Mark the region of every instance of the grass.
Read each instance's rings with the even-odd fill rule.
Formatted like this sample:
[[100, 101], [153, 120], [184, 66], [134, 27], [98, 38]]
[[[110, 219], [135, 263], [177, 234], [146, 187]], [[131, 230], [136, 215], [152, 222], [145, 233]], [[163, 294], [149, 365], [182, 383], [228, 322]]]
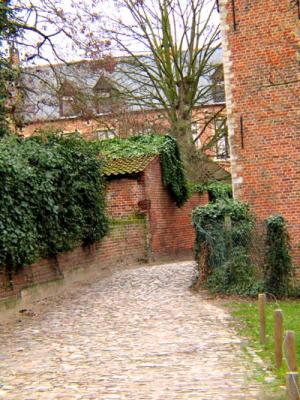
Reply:
[[240, 334], [250, 339], [250, 345], [265, 362], [269, 370], [271, 370], [276, 379], [274, 383], [275, 386], [281, 386], [285, 384], [285, 374], [287, 371], [287, 365], [284, 358], [282, 367], [278, 371], [275, 367], [274, 356], [273, 314], [275, 309], [279, 308], [282, 310], [284, 318], [284, 330], [293, 330], [296, 334], [297, 357], [300, 364], [300, 301], [292, 301], [268, 302], [266, 309], [266, 324], [267, 342], [265, 346], [261, 346], [259, 343], [259, 324], [257, 302], [255, 301], [231, 301], [226, 304], [230, 307], [232, 315], [239, 321]]

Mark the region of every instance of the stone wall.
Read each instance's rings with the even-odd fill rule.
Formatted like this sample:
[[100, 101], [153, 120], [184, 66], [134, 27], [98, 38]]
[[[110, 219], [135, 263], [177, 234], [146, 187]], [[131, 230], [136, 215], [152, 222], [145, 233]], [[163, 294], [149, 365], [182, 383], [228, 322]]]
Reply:
[[234, 11], [232, 2], [228, 0], [221, 0], [221, 22], [227, 107], [229, 123], [234, 197], [250, 203], [260, 222], [271, 214], [280, 213], [288, 220], [294, 263], [300, 268], [300, 146], [299, 142], [300, 108], [299, 38], [299, 18], [297, 4], [288, 0], [274, 0], [254, 1], [244, 0], [236, 1]]

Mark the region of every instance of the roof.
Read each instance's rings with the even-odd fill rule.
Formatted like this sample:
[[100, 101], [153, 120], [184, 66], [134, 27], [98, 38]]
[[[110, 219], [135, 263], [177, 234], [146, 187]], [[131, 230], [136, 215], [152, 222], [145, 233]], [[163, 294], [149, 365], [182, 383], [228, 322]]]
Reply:
[[[21, 72], [21, 86], [24, 90], [24, 95], [21, 113], [26, 122], [54, 120], [61, 118], [60, 111], [60, 105], [58, 95], [61, 90], [79, 93], [84, 95], [84, 100], [87, 106], [83, 109], [92, 109], [95, 105], [95, 93], [98, 88], [103, 90], [108, 89], [122, 90], [123, 87], [131, 90], [138, 94], [138, 98], [150, 99], [151, 107], [127, 100], [126, 105], [130, 111], [138, 111], [142, 109], [151, 109], [158, 107], [159, 103], [155, 99], [157, 95], [146, 75], [139, 75], [139, 85], [136, 79], [131, 78], [137, 74], [136, 67], [132, 63], [128, 57], [115, 58], [115, 64], [113, 70], [108, 70], [104, 63], [100, 61], [89, 61], [85, 60], [72, 63], [47, 66], [40, 66], [23, 68]], [[202, 77], [199, 83], [199, 87], [206, 87], [211, 80], [210, 74]], [[218, 50], [211, 59], [212, 63], [217, 65], [221, 63], [221, 51]], [[148, 56], [142, 56], [151, 67], [155, 66], [154, 61]], [[205, 99], [205, 105], [215, 104], [214, 99]], [[106, 114], [106, 105], [103, 110]], [[99, 112], [97, 107], [96, 114]]]
[[106, 160], [104, 164], [103, 171], [103, 175], [108, 177], [109, 176], [115, 176], [129, 174], [138, 173], [143, 172], [152, 160], [158, 156], [152, 155], [145, 155], [143, 156], [135, 156], [131, 157], [121, 158]]

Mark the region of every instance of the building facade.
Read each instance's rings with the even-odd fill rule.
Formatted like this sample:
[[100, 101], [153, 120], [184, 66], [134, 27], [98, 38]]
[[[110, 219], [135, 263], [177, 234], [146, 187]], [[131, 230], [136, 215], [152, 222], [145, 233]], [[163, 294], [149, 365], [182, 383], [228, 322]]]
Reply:
[[[18, 128], [20, 133], [25, 136], [29, 136], [40, 130], [51, 130], [56, 129], [65, 133], [79, 131], [86, 139], [104, 139], [116, 136], [126, 137], [131, 135], [153, 133], [167, 133], [170, 129], [166, 111], [153, 101], [153, 107], [127, 103], [118, 91], [118, 85], [123, 75], [116, 63], [115, 70], [109, 71], [95, 61], [80, 61], [75, 63], [27, 68], [22, 69], [20, 87], [24, 88], [18, 120], [22, 122]], [[194, 107], [192, 119], [192, 133], [197, 147], [206, 149], [206, 154], [223, 165], [228, 169], [230, 156], [227, 135], [227, 127], [224, 123], [226, 117], [224, 87], [224, 82], [221, 61], [221, 52], [217, 52], [215, 63], [216, 67], [214, 73], [201, 81], [201, 85], [209, 88], [207, 96], [200, 104]], [[211, 143], [212, 138], [217, 136], [221, 137]], [[124, 72], [124, 79], [129, 79]], [[211, 118], [218, 114], [216, 119]]]
[[260, 222], [272, 214], [282, 214], [287, 221], [291, 239], [293, 260], [300, 272], [300, 70], [299, 66], [300, 46], [300, 6], [298, 1], [284, 0], [222, 0], [218, 3], [220, 7], [226, 99], [228, 118], [229, 137], [231, 149], [232, 175], [235, 198], [249, 202]]

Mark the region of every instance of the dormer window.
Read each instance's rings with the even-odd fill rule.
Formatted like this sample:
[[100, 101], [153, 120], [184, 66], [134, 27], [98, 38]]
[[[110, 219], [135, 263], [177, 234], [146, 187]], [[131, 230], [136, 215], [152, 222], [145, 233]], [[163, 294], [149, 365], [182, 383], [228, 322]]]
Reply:
[[76, 97], [76, 88], [74, 84], [67, 80], [65, 80], [62, 84], [58, 92], [59, 104], [59, 108], [60, 116], [63, 117], [69, 117], [78, 115], [78, 109], [76, 110]]
[[62, 117], [66, 117], [75, 116], [76, 114], [75, 110], [74, 109], [74, 98], [70, 96], [62, 96], [60, 99], [60, 114]]
[[97, 82], [93, 89], [94, 96], [95, 110], [98, 113], [106, 112], [110, 111], [111, 107], [111, 100], [113, 96], [113, 86], [109, 79], [103, 76], [101, 76]]
[[99, 89], [96, 91], [96, 95], [101, 98], [107, 98], [111, 97], [111, 91], [109, 90], [103, 89]]

